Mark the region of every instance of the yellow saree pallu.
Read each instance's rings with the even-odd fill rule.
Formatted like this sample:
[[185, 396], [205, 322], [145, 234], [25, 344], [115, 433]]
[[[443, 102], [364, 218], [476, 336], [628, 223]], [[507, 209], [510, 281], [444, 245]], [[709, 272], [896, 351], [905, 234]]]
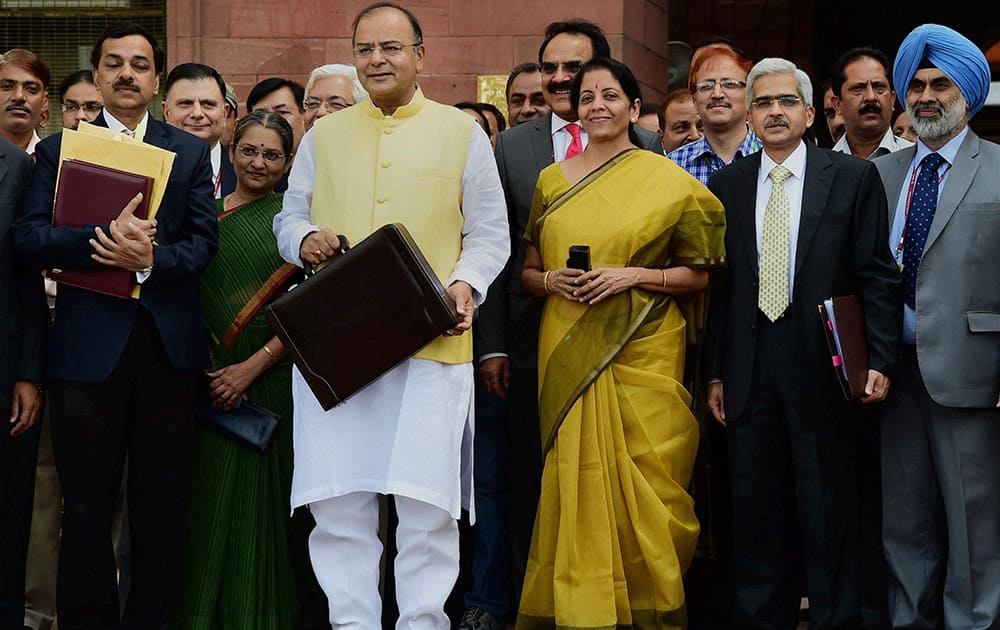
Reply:
[[[539, 341], [539, 404], [545, 461], [540, 500], [516, 628], [686, 628], [682, 577], [694, 553], [699, 527], [687, 489], [700, 435], [683, 382], [686, 342], [693, 332], [684, 315], [700, 316], [700, 296], [678, 299], [658, 293], [633, 288], [591, 307], [551, 295], [545, 303]], [[545, 269], [564, 268], [569, 245], [589, 244], [593, 268], [631, 266], [657, 268], [682, 265], [704, 267], [722, 263], [724, 219], [721, 203], [696, 180], [667, 159], [645, 151], [629, 150], [620, 154], [571, 188], [557, 163], [541, 173], [526, 236], [540, 251]]]

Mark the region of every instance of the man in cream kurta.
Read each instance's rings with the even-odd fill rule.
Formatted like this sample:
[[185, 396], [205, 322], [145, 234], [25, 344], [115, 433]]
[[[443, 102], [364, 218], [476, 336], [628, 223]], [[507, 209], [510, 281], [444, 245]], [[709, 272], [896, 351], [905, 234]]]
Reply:
[[[396, 585], [400, 616], [397, 628], [450, 628], [443, 607], [458, 575], [458, 520], [462, 507], [470, 507], [473, 381], [471, 336], [464, 334], [471, 325], [473, 312], [509, 255], [509, 240], [503, 194], [488, 138], [464, 112], [427, 100], [415, 83], [424, 55], [420, 25], [405, 8], [381, 5], [364, 9], [355, 20], [353, 44], [359, 76], [372, 100], [322, 118], [303, 138], [291, 173], [282, 211], [273, 221], [281, 256], [295, 264], [320, 264], [339, 251], [338, 232], [356, 243], [387, 222], [403, 222], [458, 306], [461, 323], [345, 402], [325, 413], [297, 371], [293, 376], [295, 463], [291, 506], [308, 505], [318, 524], [310, 538], [310, 555], [317, 576], [328, 597], [333, 627], [368, 629], [381, 627], [381, 604], [378, 593], [379, 564], [382, 548], [378, 536], [377, 494], [394, 494], [398, 511]], [[356, 362], [363, 357], [341, 357]]]

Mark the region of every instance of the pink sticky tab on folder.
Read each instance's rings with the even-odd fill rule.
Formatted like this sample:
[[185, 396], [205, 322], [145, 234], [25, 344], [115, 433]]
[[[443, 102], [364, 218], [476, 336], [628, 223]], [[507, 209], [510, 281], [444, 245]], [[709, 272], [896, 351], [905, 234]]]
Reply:
[[840, 367], [843, 363], [842, 359], [839, 355], [835, 355], [830, 358], [832, 358], [832, 362], [835, 367]]
[[826, 322], [828, 329], [832, 331], [833, 329], [833, 325], [831, 321], [829, 320], [826, 321]]

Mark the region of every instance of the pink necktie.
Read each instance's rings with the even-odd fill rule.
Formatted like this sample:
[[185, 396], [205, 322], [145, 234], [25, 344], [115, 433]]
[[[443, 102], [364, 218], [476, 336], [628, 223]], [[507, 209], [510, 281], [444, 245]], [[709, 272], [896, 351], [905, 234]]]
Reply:
[[566, 154], [566, 160], [581, 153], [583, 149], [580, 132], [580, 127], [578, 123], [570, 123], [564, 128], [572, 135], [572, 140], [567, 149]]

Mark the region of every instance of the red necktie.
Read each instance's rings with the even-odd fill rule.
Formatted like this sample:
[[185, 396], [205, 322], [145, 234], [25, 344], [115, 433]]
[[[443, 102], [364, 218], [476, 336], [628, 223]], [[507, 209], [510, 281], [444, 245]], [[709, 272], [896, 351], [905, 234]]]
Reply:
[[572, 140], [567, 149], [566, 154], [566, 160], [581, 153], [583, 149], [580, 132], [580, 127], [578, 123], [570, 123], [564, 128], [572, 135]]

